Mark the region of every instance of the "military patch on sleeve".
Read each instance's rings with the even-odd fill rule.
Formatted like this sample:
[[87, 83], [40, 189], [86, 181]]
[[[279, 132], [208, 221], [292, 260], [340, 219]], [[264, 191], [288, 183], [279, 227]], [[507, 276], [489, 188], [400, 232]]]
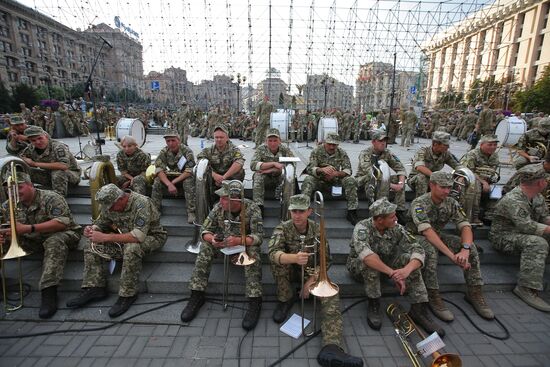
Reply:
[[363, 241], [365, 241], [367, 238], [367, 231], [364, 229], [360, 229], [359, 231], [358, 229], [357, 236], [358, 240]]
[[427, 221], [428, 219], [428, 217], [423, 207], [417, 207], [413, 210], [415, 211], [415, 215], [419, 221]]
[[66, 154], [64, 149], [60, 148], [58, 150], [57, 148], [57, 153], [58, 157], [65, 157]]
[[53, 209], [52, 207], [51, 213], [52, 215], [57, 216], [61, 215], [62, 211], [60, 208], [56, 207], [54, 207]]
[[528, 213], [525, 209], [521, 208], [518, 213], [519, 216], [525, 218], [526, 218], [530, 217]]
[[143, 218], [139, 217], [135, 220], [135, 225], [139, 227], [143, 226], [145, 224], [145, 220]]

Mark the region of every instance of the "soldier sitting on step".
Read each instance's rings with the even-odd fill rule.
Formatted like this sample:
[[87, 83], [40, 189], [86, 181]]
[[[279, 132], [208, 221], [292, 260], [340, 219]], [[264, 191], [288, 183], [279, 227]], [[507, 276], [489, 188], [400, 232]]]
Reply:
[[116, 157], [117, 167], [121, 174], [121, 175], [117, 177], [117, 186], [123, 189], [129, 188], [133, 191], [143, 195], [147, 195], [147, 184], [145, 174], [147, 169], [151, 163], [151, 159], [149, 153], [146, 153], [138, 147], [135, 138], [127, 135], [122, 138], [120, 144], [121, 142], [122, 149], [118, 152]]

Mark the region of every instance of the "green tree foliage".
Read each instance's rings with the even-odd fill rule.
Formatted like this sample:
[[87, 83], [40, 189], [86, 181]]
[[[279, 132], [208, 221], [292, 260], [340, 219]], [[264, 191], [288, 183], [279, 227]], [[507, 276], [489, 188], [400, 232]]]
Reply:
[[452, 89], [446, 92], [443, 92], [438, 102], [439, 108], [447, 109], [451, 108], [455, 108], [459, 106], [463, 101], [464, 95], [460, 92], [456, 92]]
[[24, 102], [27, 107], [32, 108], [32, 106], [39, 105], [39, 96], [35, 88], [29, 85], [21, 83], [12, 88], [12, 109], [15, 111], [19, 111], [19, 104]]
[[504, 89], [502, 83], [494, 80], [494, 76], [490, 78], [482, 81], [477, 78], [470, 86], [470, 88], [466, 97], [467, 101], [470, 105], [475, 105], [484, 101], [488, 101], [491, 106], [495, 107], [501, 105], [500, 100], [501, 102]]
[[13, 103], [11, 95], [10, 95], [8, 90], [5, 86], [1, 80], [0, 83], [0, 113], [10, 113], [14, 111], [12, 107]]
[[514, 109], [518, 111], [525, 112], [539, 111], [540, 112], [550, 113], [550, 68], [546, 66], [541, 78], [531, 87], [519, 91], [514, 94], [513, 99]]

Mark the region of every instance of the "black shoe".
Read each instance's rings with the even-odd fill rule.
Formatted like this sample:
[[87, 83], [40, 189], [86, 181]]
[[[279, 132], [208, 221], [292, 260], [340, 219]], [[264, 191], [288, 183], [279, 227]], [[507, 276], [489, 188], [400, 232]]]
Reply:
[[79, 296], [68, 301], [67, 300], [66, 306], [69, 308], [78, 308], [83, 306], [93, 301], [98, 301], [104, 299], [108, 296], [106, 289], [102, 287], [93, 287], [89, 288], [84, 288], [79, 295]]
[[326, 367], [363, 367], [363, 360], [360, 358], [352, 356], [344, 352], [341, 348], [334, 344], [327, 344], [322, 348], [317, 357], [317, 360], [320, 365]]
[[250, 330], [254, 329], [258, 322], [259, 317], [261, 312], [262, 304], [262, 297], [249, 297], [249, 304], [248, 309], [243, 319], [242, 324], [243, 329]]
[[41, 293], [42, 296], [41, 305], [39, 312], [39, 317], [43, 319], [48, 319], [52, 317], [56, 313], [57, 309], [57, 286], [52, 286], [42, 290]]
[[382, 321], [380, 310], [380, 298], [369, 298], [368, 300], [367, 321], [368, 325], [374, 330], [380, 330]]
[[293, 305], [295, 301], [295, 298], [293, 298], [288, 301], [284, 302], [279, 301], [274, 311], [272, 316], [273, 320], [277, 323], [281, 323], [287, 318], [288, 314], [288, 313], [292, 308]]
[[184, 322], [189, 322], [195, 318], [198, 312], [204, 303], [205, 301], [204, 291], [191, 291], [191, 296], [186, 306], [181, 314], [181, 320]]
[[356, 225], [358, 221], [357, 212], [356, 210], [349, 210], [348, 209], [346, 218], [352, 225]]
[[412, 304], [409, 312], [408, 313], [409, 317], [418, 325], [424, 329], [428, 334], [432, 334], [433, 332], [437, 332], [442, 339], [445, 335], [445, 332], [443, 328], [434, 321], [430, 316], [428, 312], [428, 302], [424, 303], [420, 303]]
[[137, 294], [129, 297], [125, 297], [119, 296], [117, 300], [113, 306], [110, 309], [108, 313], [111, 318], [117, 317], [125, 313], [135, 301], [137, 298]]

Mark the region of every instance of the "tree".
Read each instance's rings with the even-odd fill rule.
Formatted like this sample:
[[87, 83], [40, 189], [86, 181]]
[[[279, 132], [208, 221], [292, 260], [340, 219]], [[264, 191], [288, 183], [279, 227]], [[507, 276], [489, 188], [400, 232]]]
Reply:
[[523, 112], [530, 112], [536, 110], [541, 112], [550, 113], [550, 69], [547, 65], [541, 77], [533, 86], [517, 92], [513, 95], [513, 101], [514, 109]]
[[470, 86], [467, 96], [467, 100], [470, 105], [475, 105], [486, 101], [494, 107], [499, 104], [497, 103], [501, 98], [503, 87], [502, 83], [494, 80], [494, 77], [490, 77], [489, 79], [483, 80], [476, 79]]
[[24, 102], [27, 107], [31, 108], [32, 106], [39, 105], [39, 97], [37, 92], [35, 88], [26, 84], [21, 83], [13, 87], [12, 94], [12, 109], [15, 111], [19, 111], [19, 104]]
[[14, 111], [12, 107], [13, 103], [12, 98], [9, 93], [8, 89], [4, 86], [3, 82], [0, 79], [0, 113], [10, 113]]
[[452, 89], [448, 90], [450, 91], [443, 92], [438, 102], [439, 107], [444, 109], [455, 108], [462, 103], [464, 95], [460, 92], [456, 92]]

